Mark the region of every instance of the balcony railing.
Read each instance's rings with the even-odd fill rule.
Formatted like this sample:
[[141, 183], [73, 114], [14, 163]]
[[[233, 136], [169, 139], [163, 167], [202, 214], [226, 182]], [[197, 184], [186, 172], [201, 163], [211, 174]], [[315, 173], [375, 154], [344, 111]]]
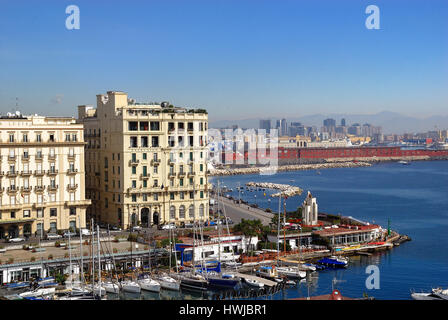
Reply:
[[68, 190], [76, 190], [78, 188], [78, 184], [68, 184], [67, 187]]
[[9, 177], [14, 177], [18, 175], [18, 171], [14, 171], [10, 170], [6, 172], [6, 176]]
[[45, 186], [41, 185], [36, 186], [34, 188], [35, 192], [41, 192], [45, 190]]
[[23, 162], [25, 162], [29, 161], [30, 158], [29, 155], [22, 155], [21, 159], [22, 159]]
[[132, 159], [130, 160], [129, 161], [129, 165], [135, 165], [139, 163], [139, 160], [137, 159]]
[[45, 172], [44, 170], [35, 170], [34, 173], [34, 175], [38, 176], [42, 176], [46, 173]]
[[72, 160], [75, 159], [76, 155], [75, 157], [75, 154], [69, 154], [67, 155], [68, 159]]
[[159, 165], [161, 161], [159, 160], [161, 159], [152, 159], [151, 161], [151, 165], [156, 166], [154, 165]]
[[8, 161], [16, 161], [16, 155], [8, 155]]
[[140, 174], [140, 178], [141, 180], [145, 180], [149, 179], [150, 175], [149, 174], [143, 175], [145, 174]]
[[51, 170], [51, 169], [47, 171], [47, 174], [50, 175], [57, 175], [58, 174], [58, 170], [57, 169]]
[[26, 186], [28, 187], [21, 187], [21, 191], [24, 192], [29, 192], [33, 189], [32, 188], [31, 186]]
[[49, 160], [55, 160], [56, 159], [56, 155], [54, 154], [49, 154], [48, 157]]
[[10, 193], [15, 193], [17, 192], [17, 188], [15, 186], [11, 186], [7, 188], [7, 192]]
[[36, 154], [35, 159], [36, 160], [40, 160], [38, 161], [43, 160], [43, 155], [41, 154]]
[[28, 170], [26, 171], [21, 171], [20, 175], [21, 174], [23, 176], [30, 176], [32, 173], [32, 171]]
[[78, 169], [68, 169], [66, 173], [69, 174], [76, 174], [78, 171]]
[[58, 185], [57, 184], [53, 185], [51, 184], [49, 185], [48, 185], [47, 189], [50, 191], [54, 191], [58, 189]]

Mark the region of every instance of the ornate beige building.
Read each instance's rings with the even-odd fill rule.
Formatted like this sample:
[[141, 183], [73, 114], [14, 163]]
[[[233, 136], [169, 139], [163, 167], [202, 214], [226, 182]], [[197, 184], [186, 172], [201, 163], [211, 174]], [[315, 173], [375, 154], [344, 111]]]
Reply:
[[91, 200], [85, 200], [84, 181], [84, 155], [83, 126], [76, 123], [75, 119], [62, 117], [24, 116], [18, 113], [0, 117], [0, 237], [13, 237], [51, 232], [73, 228], [85, 227], [85, 211]]
[[92, 200], [92, 205], [87, 214], [99, 222], [119, 225], [124, 228], [136, 225], [150, 226], [172, 222], [178, 224], [208, 219], [209, 207], [208, 182], [206, 161], [207, 155], [206, 143], [208, 116], [205, 110], [189, 110], [182, 108], [176, 108], [165, 103], [137, 103], [123, 92], [108, 91], [106, 95], [97, 95], [97, 107], [78, 106], [78, 121], [84, 124], [86, 141], [86, 196]]

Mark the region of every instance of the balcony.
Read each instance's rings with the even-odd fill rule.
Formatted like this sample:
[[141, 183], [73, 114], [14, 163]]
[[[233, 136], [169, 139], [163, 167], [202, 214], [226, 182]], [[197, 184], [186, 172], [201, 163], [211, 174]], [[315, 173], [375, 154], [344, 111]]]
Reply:
[[76, 155], [74, 154], [68, 154], [67, 157], [69, 160], [74, 160], [76, 157]]
[[170, 178], [174, 178], [176, 175], [176, 174], [173, 170], [171, 173], [170, 171], [168, 175]]
[[66, 174], [71, 175], [76, 174], [78, 171], [78, 169], [68, 169], [66, 173]]
[[168, 162], [169, 165], [175, 164], [176, 162], [176, 160], [174, 159], [169, 159]]
[[43, 155], [41, 154], [36, 154], [35, 159], [37, 161], [42, 161], [43, 159]]
[[188, 171], [188, 176], [194, 176], [195, 175], [195, 171], [190, 171], [189, 173]]
[[48, 185], [47, 190], [52, 191], [56, 191], [58, 189], [58, 185], [50, 185], [52, 184]]
[[8, 161], [14, 161], [15, 163], [17, 156], [15, 155], [8, 155]]
[[150, 175], [149, 174], [145, 175], [144, 174], [140, 174], [140, 180], [145, 180], [149, 179]]
[[10, 170], [6, 172], [6, 176], [9, 177], [16, 177], [18, 175], [18, 171], [14, 171]]
[[135, 165], [139, 164], [139, 160], [135, 159], [131, 159], [130, 161], [129, 159], [129, 163], [130, 167], [131, 165]]
[[23, 163], [24, 162], [28, 162], [30, 159], [29, 155], [22, 155], [21, 159]]
[[21, 171], [21, 176], [30, 176], [32, 173], [32, 171], [28, 170], [26, 171]]
[[7, 188], [7, 193], [15, 193], [17, 192], [17, 188], [15, 186], [11, 186]]
[[47, 171], [47, 174], [51, 176], [52, 175], [57, 175], [58, 174], [58, 170], [56, 169], [51, 170], [51, 169]]
[[182, 171], [178, 173], [179, 178], [180, 177], [184, 177], [186, 174], [186, 172]]
[[34, 173], [35, 176], [43, 176], [45, 173], [45, 171], [43, 170], [35, 170]]
[[156, 166], [158, 166], [160, 164], [161, 160], [159, 159], [152, 159], [151, 161], [151, 165]]
[[45, 186], [41, 185], [36, 186], [34, 188], [35, 192], [43, 192], [45, 190]]
[[68, 183], [67, 188], [69, 191], [73, 191], [77, 189], [78, 188], [78, 184], [69, 184]]
[[64, 204], [66, 207], [75, 206], [87, 206], [91, 205], [91, 201], [90, 199], [86, 199], [84, 200], [79, 200], [69, 201], [65, 201]]
[[32, 188], [31, 186], [26, 186], [28, 187], [21, 187], [21, 192], [31, 192]]
[[54, 154], [49, 154], [48, 157], [49, 160], [55, 160], [56, 159], [56, 155]]
[[140, 190], [136, 187], [130, 187], [128, 188], [127, 189], [127, 193], [138, 193], [139, 191]]

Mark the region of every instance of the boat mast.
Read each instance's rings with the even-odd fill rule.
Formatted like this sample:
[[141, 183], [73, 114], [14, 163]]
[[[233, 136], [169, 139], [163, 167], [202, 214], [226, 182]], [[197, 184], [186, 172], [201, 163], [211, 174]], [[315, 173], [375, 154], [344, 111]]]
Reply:
[[278, 219], [278, 224], [277, 245], [277, 265], [279, 261], [279, 246], [280, 228], [280, 224], [281, 206], [281, 201], [282, 199], [280, 194], [279, 197], [279, 202]]
[[284, 200], [283, 206], [284, 204], [284, 221], [283, 225], [284, 237], [284, 251], [286, 254], [286, 194]]
[[69, 235], [68, 239], [69, 243], [69, 261], [70, 283], [70, 287], [73, 288], [73, 278], [72, 261], [71, 248], [71, 244], [70, 229], [69, 231]]
[[221, 224], [219, 223], [220, 219], [219, 202], [219, 190], [220, 192], [219, 179], [218, 181], [218, 189], [217, 198], [218, 196], [217, 203], [217, 207], [218, 217], [217, 221], [218, 225], [218, 260], [221, 264]]
[[101, 253], [100, 240], [99, 225], [97, 225], [97, 234], [98, 252], [98, 273], [99, 291], [99, 295], [101, 300], [102, 289], [101, 291], [101, 284], [102, 286], [101, 279], [101, 257], [100, 259]]
[[92, 278], [92, 292], [94, 292], [94, 279], [95, 273], [94, 275], [95, 268], [94, 251], [94, 235], [93, 230], [94, 221], [92, 217], [91, 222], [91, 250], [92, 268], [91, 272]]
[[80, 278], [82, 285], [80, 286], [84, 287], [84, 268], [83, 259], [82, 242], [82, 234], [81, 223], [81, 219], [79, 215], [78, 217], [79, 228], [80, 238], [80, 265], [81, 265], [80, 270], [81, 280]]

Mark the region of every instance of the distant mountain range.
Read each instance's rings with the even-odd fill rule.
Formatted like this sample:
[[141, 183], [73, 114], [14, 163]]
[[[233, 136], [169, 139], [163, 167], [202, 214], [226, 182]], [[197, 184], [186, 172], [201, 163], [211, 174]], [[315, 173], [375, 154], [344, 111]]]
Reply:
[[[316, 126], [319, 128], [323, 126], [323, 120], [329, 118], [334, 118], [339, 126], [342, 118], [345, 118], [347, 127], [357, 122], [361, 125], [368, 123], [374, 126], [381, 126], [383, 129], [383, 133], [388, 134], [396, 133], [396, 134], [424, 132], [437, 129], [448, 129], [448, 116], [433, 116], [421, 119], [408, 116], [397, 113], [386, 111], [373, 114], [329, 114], [325, 115], [321, 114], [309, 115], [301, 117], [294, 117], [286, 118], [289, 127], [291, 122], [300, 122], [306, 126]], [[210, 128], [223, 128], [228, 126], [237, 125], [242, 128], [258, 128], [260, 119], [270, 119], [269, 118], [256, 118], [237, 120], [222, 120], [210, 122]], [[275, 126], [277, 118], [271, 118], [271, 126]]]

